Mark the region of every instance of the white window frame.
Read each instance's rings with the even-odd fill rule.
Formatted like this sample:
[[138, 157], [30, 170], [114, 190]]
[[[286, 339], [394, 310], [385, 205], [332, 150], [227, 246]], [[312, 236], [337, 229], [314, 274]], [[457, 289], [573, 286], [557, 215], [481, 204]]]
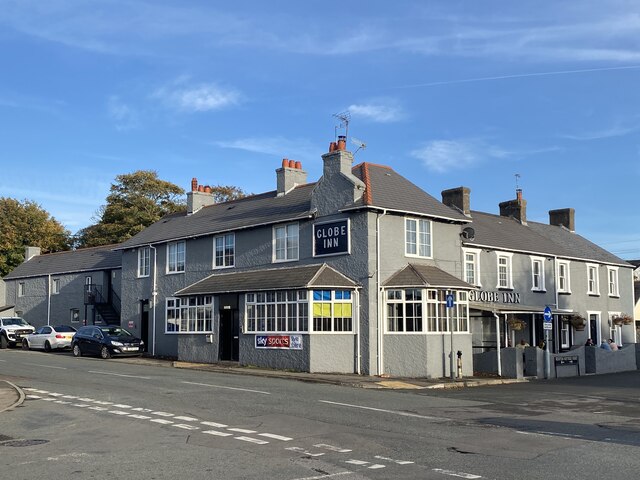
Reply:
[[[414, 217], [405, 217], [404, 228], [405, 256], [420, 258], [433, 258], [433, 222], [427, 219]], [[410, 223], [414, 223], [415, 227], [415, 242], [409, 242], [409, 229], [408, 227]], [[410, 251], [410, 245], [415, 245], [415, 252]], [[428, 251], [421, 253], [421, 248], [428, 249]]]
[[309, 295], [311, 291], [305, 290], [281, 290], [275, 291], [250, 292], [245, 294], [245, 300], [244, 333], [261, 335], [268, 334], [292, 334], [309, 332], [310, 312], [310, 305]]
[[51, 291], [52, 295], [56, 295], [60, 293], [60, 290], [61, 282], [60, 278], [55, 278], [53, 279], [52, 280]]
[[[602, 338], [602, 320], [600, 311], [587, 311], [587, 325], [586, 329], [591, 335], [591, 322], [595, 320], [596, 324], [597, 338], [591, 340], [594, 342], [595, 346], [599, 346], [601, 342]], [[592, 320], [592, 316], [596, 317]]]
[[[214, 301], [212, 295], [198, 295], [189, 297], [167, 297], [165, 300], [165, 334], [178, 334], [213, 333], [213, 326], [214, 318], [213, 311]], [[169, 329], [169, 311], [173, 312], [171, 320], [173, 320], [174, 329]]]
[[560, 349], [569, 349], [571, 346], [571, 326], [569, 322], [561, 321], [560, 324]]
[[[561, 260], [563, 261], [558, 261], [557, 266], [557, 279], [558, 293], [566, 293], [571, 294], [570, 277], [570, 261]], [[561, 274], [561, 266], [565, 267], [565, 274], [563, 277]], [[565, 286], [563, 288], [561, 285], [561, 279], [564, 279]]]
[[[213, 237], [213, 269], [222, 269], [235, 267], [235, 233], [229, 233]], [[218, 241], [222, 241], [222, 261], [221, 265], [218, 265]], [[228, 245], [232, 250], [230, 262], [227, 257], [226, 252]]]
[[[513, 266], [512, 268], [513, 253], [509, 252], [497, 252], [496, 254], [497, 284], [496, 288], [501, 289], [513, 289]], [[500, 261], [501, 257], [507, 259], [507, 273], [507, 286], [501, 285], [500, 278]]]
[[[273, 263], [290, 262], [299, 260], [300, 232], [299, 223], [296, 222], [274, 226], [272, 232], [272, 259]], [[278, 257], [279, 253], [282, 249], [278, 248], [278, 231], [284, 231], [284, 256], [280, 258]], [[289, 242], [293, 242], [295, 238], [295, 254], [290, 256], [289, 250], [294, 248], [289, 246]], [[288, 230], [293, 227], [295, 227], [295, 235]]]
[[607, 272], [608, 294], [609, 297], [619, 297], [619, 274], [618, 276], [619, 271], [618, 267], [607, 266]]
[[622, 325], [615, 325], [613, 321], [614, 318], [620, 316], [621, 312], [617, 311], [613, 312], [614, 311], [608, 311], [609, 321], [610, 326], [609, 331], [609, 336], [619, 347], [622, 346]]
[[[463, 248], [463, 260], [464, 280], [469, 283], [467, 278], [468, 270], [468, 266], [471, 262], [473, 264], [474, 272], [474, 277], [475, 281], [471, 284], [475, 286], [481, 287], [482, 283], [480, 279], [480, 257], [481, 249], [477, 249]], [[469, 262], [467, 259], [467, 255], [473, 255], [473, 261]]]
[[25, 282], [19, 282], [18, 285], [17, 292], [17, 296], [20, 297], [24, 297], [25, 295]]
[[[586, 264], [587, 270], [587, 295], [593, 295], [600, 296], [599, 285], [599, 265], [595, 264]], [[592, 283], [591, 276], [591, 271], [595, 271], [593, 282], [593, 289], [590, 283]]]
[[[180, 274], [185, 272], [186, 268], [186, 243], [183, 239], [182, 241], [171, 242], [167, 244], [166, 251], [166, 274]], [[180, 257], [179, 245], [183, 245], [182, 252], [182, 269], [180, 269]], [[175, 257], [175, 264], [174, 266], [171, 258], [173, 254]], [[171, 251], [174, 246], [176, 250], [174, 255]]]
[[140, 278], [149, 277], [150, 273], [150, 256], [151, 248], [148, 246], [144, 247], [138, 247], [138, 262], [137, 277]]
[[[531, 256], [531, 276], [532, 286], [531, 290], [535, 292], [546, 292], [545, 277], [545, 257], [539, 257]], [[539, 284], [536, 288], [536, 274], [535, 270], [536, 268], [536, 264], [538, 264], [540, 269], [539, 276]]]
[[[354, 303], [355, 291], [346, 289], [338, 289], [324, 288], [320, 287], [309, 291], [309, 299], [310, 303], [309, 316], [309, 328], [311, 333], [327, 335], [336, 334], [353, 334], [356, 320]], [[325, 329], [316, 329], [314, 306], [315, 304], [330, 305], [331, 317], [321, 317], [327, 319], [329, 328]], [[338, 317], [335, 315], [336, 305], [341, 305], [343, 309], [345, 305], [351, 306], [351, 317]], [[330, 299], [313, 300], [315, 291], [330, 291]], [[350, 329], [335, 329], [341, 320], [344, 323], [347, 318], [349, 318]], [[338, 291], [342, 293], [348, 292], [350, 299], [337, 298]]]

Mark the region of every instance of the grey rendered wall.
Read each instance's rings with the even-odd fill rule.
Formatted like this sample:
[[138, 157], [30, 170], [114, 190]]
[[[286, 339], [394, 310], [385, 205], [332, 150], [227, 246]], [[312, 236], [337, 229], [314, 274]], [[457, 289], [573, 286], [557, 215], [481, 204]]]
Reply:
[[301, 350], [255, 349], [255, 335], [251, 334], [246, 334], [240, 336], [240, 364], [244, 366], [257, 366], [269, 368], [310, 372], [310, 356], [309, 335], [302, 335], [303, 349]]
[[[6, 281], [7, 295], [7, 302], [15, 305], [15, 312], [21, 312], [22, 317], [30, 324], [37, 327], [47, 324], [47, 277], [36, 277], [32, 278], [19, 279]], [[18, 285], [21, 281], [25, 283], [24, 296], [20, 297], [17, 296]]]
[[1, 277], [0, 280], [0, 307], [7, 305], [8, 303], [6, 300], [6, 286], [4, 281]]
[[626, 345], [617, 351], [608, 351], [598, 347], [585, 347], [585, 351], [586, 369], [587, 373], [603, 374], [610, 373], [633, 370], [637, 370], [636, 353], [636, 345]]
[[309, 371], [313, 373], [354, 373], [356, 368], [355, 363], [355, 347], [356, 337], [352, 334], [334, 334], [330, 335], [316, 334], [310, 336], [310, 366]]
[[[91, 275], [96, 284], [98, 284], [98, 272], [81, 273], [60, 275], [52, 275], [50, 279], [59, 279], [60, 283], [60, 294], [51, 294], [51, 324], [69, 324], [77, 327], [81, 325], [85, 317], [84, 293], [85, 291], [85, 277]], [[78, 322], [71, 323], [71, 309], [78, 309], [80, 316]], [[86, 315], [87, 323], [91, 323], [93, 310], [91, 306], [87, 306], [86, 311]]]

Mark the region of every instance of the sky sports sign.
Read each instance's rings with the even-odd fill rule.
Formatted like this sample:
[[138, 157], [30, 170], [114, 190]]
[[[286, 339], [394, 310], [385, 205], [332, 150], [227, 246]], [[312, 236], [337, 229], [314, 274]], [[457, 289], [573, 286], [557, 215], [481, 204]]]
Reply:
[[279, 349], [302, 350], [302, 335], [255, 335], [255, 349]]
[[349, 231], [349, 219], [344, 219], [328, 222], [317, 223], [313, 225], [314, 245], [314, 257], [342, 254], [348, 254], [350, 250]]

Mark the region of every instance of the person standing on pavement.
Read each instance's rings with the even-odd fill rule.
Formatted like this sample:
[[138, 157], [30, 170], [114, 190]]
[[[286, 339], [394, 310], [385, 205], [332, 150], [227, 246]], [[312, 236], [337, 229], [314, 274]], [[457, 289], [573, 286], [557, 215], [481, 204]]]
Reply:
[[620, 350], [617, 344], [611, 339], [609, 339], [608, 342], [609, 345], [611, 350], [614, 351]]
[[603, 339], [600, 345], [600, 348], [607, 351], [612, 351], [612, 349], [608, 342], [604, 339]]

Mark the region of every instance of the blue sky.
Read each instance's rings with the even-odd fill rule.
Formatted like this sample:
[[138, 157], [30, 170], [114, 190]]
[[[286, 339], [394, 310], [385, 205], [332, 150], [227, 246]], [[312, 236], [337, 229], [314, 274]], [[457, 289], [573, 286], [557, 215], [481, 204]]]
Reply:
[[326, 152], [339, 122], [332, 114], [350, 111], [349, 135], [367, 143], [355, 160], [388, 165], [439, 199], [441, 190], [462, 185], [471, 188], [472, 209], [498, 214], [498, 203], [515, 197], [516, 173], [528, 204], [528, 219], [548, 223], [548, 209], [575, 207], [577, 232], [624, 258], [640, 258], [640, 6], [637, 1], [329, 1], [148, 1], [0, 0], [0, 196], [35, 200], [73, 232], [91, 223], [116, 175], [142, 169], [155, 169], [162, 178], [188, 189], [192, 176], [204, 184], [232, 184], [254, 193], [275, 189], [275, 171], [284, 157], [301, 160], [312, 181], [321, 176], [321, 154]]

